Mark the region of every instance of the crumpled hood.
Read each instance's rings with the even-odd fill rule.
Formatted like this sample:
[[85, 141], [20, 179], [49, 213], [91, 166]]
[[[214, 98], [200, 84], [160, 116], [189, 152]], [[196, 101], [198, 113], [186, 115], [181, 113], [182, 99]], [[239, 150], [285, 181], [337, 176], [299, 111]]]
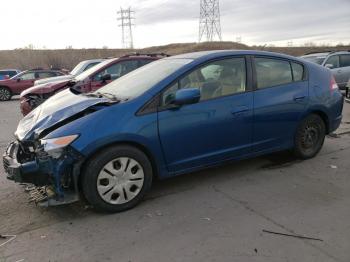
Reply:
[[38, 80], [35, 81], [35, 85], [39, 85], [47, 83], [55, 82], [60, 81], [73, 79], [74, 77], [74, 75], [69, 74], [67, 75], [58, 76], [54, 77], [46, 78]]
[[36, 85], [25, 90], [20, 94], [20, 98], [21, 98], [29, 94], [44, 94], [53, 92], [58, 89], [61, 88], [67, 84], [70, 80], [71, 79], [66, 79], [65, 81], [63, 78], [63, 80]]
[[82, 95], [76, 95], [71, 92], [70, 89], [68, 89], [61, 92], [50, 98], [31, 112], [20, 121], [16, 131], [15, 135], [20, 141], [25, 140], [32, 140], [44, 130], [51, 127], [56, 124], [94, 105], [102, 103], [108, 103], [111, 101], [107, 98], [89, 97]]

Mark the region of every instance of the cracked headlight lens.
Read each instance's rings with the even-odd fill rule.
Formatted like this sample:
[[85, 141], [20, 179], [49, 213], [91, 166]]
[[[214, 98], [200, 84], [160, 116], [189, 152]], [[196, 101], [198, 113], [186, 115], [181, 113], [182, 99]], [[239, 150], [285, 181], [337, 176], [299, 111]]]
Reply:
[[44, 147], [44, 151], [46, 152], [53, 157], [56, 158], [60, 157], [61, 154], [63, 149], [69, 145], [75, 140], [77, 139], [79, 135], [70, 135], [68, 136], [60, 137], [56, 138], [46, 139], [41, 139], [41, 145], [45, 146]]

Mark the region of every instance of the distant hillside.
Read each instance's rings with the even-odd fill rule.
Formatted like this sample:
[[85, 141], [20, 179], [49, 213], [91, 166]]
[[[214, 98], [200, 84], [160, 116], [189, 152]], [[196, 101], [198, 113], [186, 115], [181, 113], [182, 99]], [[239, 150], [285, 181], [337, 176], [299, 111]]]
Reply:
[[233, 42], [212, 42], [210, 43], [179, 43], [160, 46], [155, 46], [142, 49], [126, 50], [128, 49], [73, 49], [51, 50], [30, 50], [26, 49], [16, 50], [8, 50], [0, 51], [0, 69], [7, 68], [17, 68], [22, 70], [30, 68], [42, 67], [46, 68], [51, 66], [55, 67], [71, 69], [79, 62], [86, 59], [110, 57], [117, 57], [127, 53], [136, 52], [146, 53], [161, 52], [167, 53], [172, 55], [190, 52], [209, 50], [236, 49], [249, 49], [264, 50], [284, 53], [297, 56], [311, 51], [334, 50], [350, 50], [350, 46], [336, 47], [275, 47], [249, 46]]

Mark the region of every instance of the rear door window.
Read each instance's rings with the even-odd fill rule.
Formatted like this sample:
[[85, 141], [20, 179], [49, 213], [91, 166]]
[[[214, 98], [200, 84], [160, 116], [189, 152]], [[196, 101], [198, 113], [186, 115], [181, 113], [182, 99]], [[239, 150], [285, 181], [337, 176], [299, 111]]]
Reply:
[[264, 58], [258, 57], [254, 59], [255, 63], [257, 82], [257, 88], [260, 89], [287, 84], [293, 82], [292, 70], [289, 62], [288, 61], [270, 58]]
[[32, 80], [36, 78], [35, 76], [35, 72], [30, 72], [28, 73], [24, 73], [22, 76], [18, 77], [22, 80]]
[[340, 55], [340, 67], [350, 67], [350, 55]]

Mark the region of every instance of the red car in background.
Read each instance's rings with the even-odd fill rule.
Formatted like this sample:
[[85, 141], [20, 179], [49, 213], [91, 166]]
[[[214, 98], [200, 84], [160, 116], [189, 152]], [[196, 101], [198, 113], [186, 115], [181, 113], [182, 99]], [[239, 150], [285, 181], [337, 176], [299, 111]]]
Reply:
[[37, 85], [30, 88], [21, 93], [20, 98], [20, 107], [23, 115], [27, 114], [47, 99], [57, 93], [67, 88], [72, 88], [79, 92], [86, 93], [94, 91], [116, 79], [146, 64], [164, 57], [168, 55], [162, 54], [140, 54], [136, 53], [116, 58], [106, 60], [82, 73], [71, 80], [65, 80]]
[[0, 101], [5, 101], [10, 100], [12, 96], [19, 94], [26, 89], [33, 86], [35, 80], [43, 78], [47, 78], [52, 77], [64, 75], [64, 73], [58, 70], [33, 69], [31, 70], [24, 71], [8, 79], [0, 80]]

